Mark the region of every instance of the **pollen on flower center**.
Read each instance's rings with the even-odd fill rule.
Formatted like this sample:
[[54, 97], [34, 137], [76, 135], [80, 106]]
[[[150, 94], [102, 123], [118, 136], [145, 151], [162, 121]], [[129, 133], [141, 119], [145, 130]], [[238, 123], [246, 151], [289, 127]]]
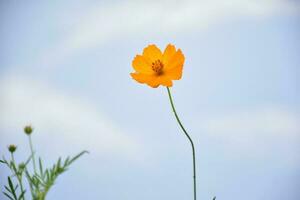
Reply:
[[152, 62], [152, 70], [158, 74], [160, 74], [158, 75], [162, 74], [163, 70], [162, 72], [164, 66], [162, 62], [159, 60], [154, 61], [156, 62]]

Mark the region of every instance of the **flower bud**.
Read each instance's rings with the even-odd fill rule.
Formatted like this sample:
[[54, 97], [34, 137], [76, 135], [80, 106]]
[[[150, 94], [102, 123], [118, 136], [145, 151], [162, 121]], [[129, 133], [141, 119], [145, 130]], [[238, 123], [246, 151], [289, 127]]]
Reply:
[[9, 152], [14, 153], [16, 151], [17, 147], [18, 146], [12, 144], [8, 146], [8, 148]]
[[24, 163], [20, 163], [19, 165], [19, 169], [22, 170], [24, 170], [26, 166], [26, 164]]
[[29, 135], [33, 132], [33, 128], [29, 125], [27, 126], [25, 126], [24, 129], [25, 134]]

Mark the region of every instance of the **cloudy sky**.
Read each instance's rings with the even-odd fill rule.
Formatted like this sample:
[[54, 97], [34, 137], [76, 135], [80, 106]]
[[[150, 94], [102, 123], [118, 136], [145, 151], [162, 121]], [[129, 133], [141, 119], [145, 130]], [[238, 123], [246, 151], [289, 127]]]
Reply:
[[[35, 129], [33, 136], [34, 143], [39, 155], [43, 157], [49, 165], [58, 157], [76, 154], [82, 150], [87, 150], [91, 153], [78, 160], [67, 173], [60, 177], [49, 195], [48, 200], [66, 199], [145, 200], [171, 199], [175, 200], [192, 199], [192, 165], [191, 149], [187, 140], [181, 132], [172, 114], [165, 87], [153, 89], [135, 82], [129, 76], [132, 58], [150, 44], [157, 44], [161, 49], [171, 42], [182, 50], [186, 58], [183, 77], [180, 81], [176, 81], [172, 90], [179, 115], [195, 142], [197, 154], [198, 190], [199, 199], [211, 200], [214, 195], [223, 200], [283, 200], [300, 199], [300, 97], [299, 93], [300, 3], [294, 0], [230, 0], [226, 1], [208, 0], [183, 1], [179, 0], [129, 1], [14, 1], [0, 0], [0, 153], [7, 155], [6, 145], [13, 143], [18, 144], [17, 160], [21, 161], [29, 152], [26, 136], [22, 132], [23, 125], [32, 124]], [[0, 170], [1, 188], [9, 172], [2, 166]], [[0, 193], [0, 199], [5, 197]]]

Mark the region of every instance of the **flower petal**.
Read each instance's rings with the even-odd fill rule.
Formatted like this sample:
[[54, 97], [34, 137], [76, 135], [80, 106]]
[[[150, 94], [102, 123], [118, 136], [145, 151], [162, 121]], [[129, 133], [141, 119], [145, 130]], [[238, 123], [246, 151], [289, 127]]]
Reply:
[[162, 56], [161, 50], [155, 45], [151, 45], [147, 46], [146, 48], [144, 48], [143, 52], [143, 56], [147, 57], [151, 62], [151, 63], [157, 60], [161, 60]]
[[178, 65], [178, 66], [171, 69], [166, 72], [166, 74], [169, 78], [173, 80], [177, 80], [181, 79], [182, 75], [183, 67], [183, 65]]
[[180, 49], [179, 48], [175, 54], [174, 54], [165, 67], [166, 71], [167, 71], [179, 66], [183, 66], [185, 58]]
[[172, 80], [168, 79], [164, 79], [161, 84], [167, 87], [172, 87], [173, 85]]
[[145, 74], [137, 73], [133, 73], [129, 74], [131, 75], [133, 79], [140, 83], [145, 83], [150, 86], [154, 88], [156, 88], [160, 85], [161, 85], [165, 86], [170, 87], [172, 86], [172, 82], [169, 77], [164, 75], [162, 76], [158, 76]]
[[137, 73], [132, 73], [130, 74], [133, 79], [140, 83], [147, 83], [153, 80], [155, 77], [152, 75]]
[[156, 88], [160, 85], [167, 86], [167, 87], [171, 87], [173, 85], [171, 79], [166, 76], [156, 76], [155, 78], [151, 79], [151, 81], [147, 83], [150, 86], [154, 88]]
[[163, 56], [163, 61], [164, 65], [168, 65], [169, 62], [175, 53], [176, 53], [176, 49], [174, 45], [170, 44], [168, 44], [164, 51]]
[[153, 74], [153, 71], [151, 67], [151, 63], [150, 63], [149, 59], [146, 58], [140, 55], [137, 55], [132, 62], [132, 65], [134, 69], [138, 72], [148, 74]]
[[180, 49], [178, 49], [178, 50], [173, 56], [166, 67], [165, 72], [166, 75], [173, 80], [179, 80], [182, 76], [183, 66], [185, 58]]

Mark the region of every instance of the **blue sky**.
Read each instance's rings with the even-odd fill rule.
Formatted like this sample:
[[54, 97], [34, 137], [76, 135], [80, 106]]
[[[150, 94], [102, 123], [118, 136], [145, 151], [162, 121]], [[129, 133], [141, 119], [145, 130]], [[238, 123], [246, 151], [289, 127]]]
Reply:
[[[21, 128], [29, 123], [35, 127], [34, 142], [39, 154], [50, 164], [59, 156], [72, 155], [84, 149], [92, 152], [73, 165], [68, 172], [59, 178], [47, 199], [98, 199], [115, 200], [192, 199], [192, 181], [191, 150], [188, 142], [181, 132], [171, 112], [165, 88], [154, 89], [135, 83], [130, 77], [132, 59], [147, 45], [153, 43], [163, 49], [169, 42], [182, 49], [186, 58], [182, 80], [175, 82], [172, 90], [177, 108], [182, 120], [196, 144], [199, 199], [211, 199], [215, 195], [220, 199], [267, 200], [300, 199], [300, 166], [299, 147], [300, 143], [299, 68], [300, 58], [299, 21], [300, 5], [297, 1], [271, 0], [232, 0], [226, 1], [86, 1], [34, 2], [0, 1], [0, 111], [0, 152], [5, 155], [7, 144], [15, 143], [19, 146], [17, 159], [21, 160], [29, 151], [26, 138]], [[0, 177], [4, 181], [9, 172], [2, 166]]]

